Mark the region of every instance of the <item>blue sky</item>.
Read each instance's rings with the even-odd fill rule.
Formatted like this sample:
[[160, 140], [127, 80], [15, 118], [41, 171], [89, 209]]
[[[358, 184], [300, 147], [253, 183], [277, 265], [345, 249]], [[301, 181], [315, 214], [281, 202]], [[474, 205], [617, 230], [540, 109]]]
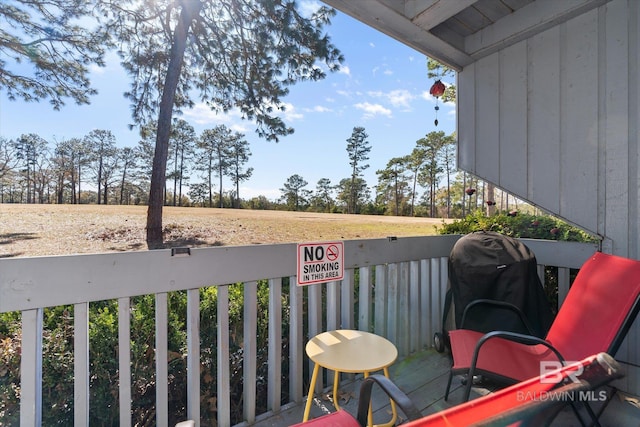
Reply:
[[[435, 100], [427, 93], [434, 80], [426, 78], [426, 56], [339, 12], [328, 30], [333, 42], [343, 53], [345, 61], [340, 72], [330, 74], [322, 81], [300, 83], [292, 87], [288, 96], [282, 100], [286, 103], [285, 122], [296, 130], [293, 135], [282, 138], [279, 143], [269, 142], [258, 137], [251, 122], [241, 120], [237, 114], [216, 115], [202, 104], [182, 115], [199, 133], [220, 123], [245, 134], [252, 153], [247, 165], [254, 168], [253, 176], [241, 185], [240, 196], [247, 199], [261, 194], [273, 200], [281, 196], [280, 188], [292, 174], [299, 174], [309, 183], [306, 189], [314, 191], [319, 178], [329, 178], [334, 185], [351, 174], [346, 149], [347, 141], [356, 125], [364, 127], [372, 147], [364, 176], [370, 187], [377, 183], [376, 170], [383, 169], [391, 158], [409, 154], [419, 139], [431, 131], [443, 130], [448, 135], [455, 130], [455, 106], [440, 103], [439, 126], [435, 127]], [[77, 137], [82, 138], [94, 129], [112, 130], [119, 146], [135, 146], [139, 138], [136, 130], [128, 130], [131, 120], [129, 103], [122, 95], [129, 87], [128, 77], [120, 67], [117, 57], [113, 54], [105, 68], [95, 70], [92, 74], [92, 83], [100, 93], [91, 99], [91, 105], [77, 106], [71, 102], [60, 111], [54, 111], [47, 102], [33, 103], [9, 101], [0, 89], [0, 136], [10, 139], [19, 137], [22, 133], [35, 133], [52, 142]], [[190, 182], [201, 181], [194, 173]]]

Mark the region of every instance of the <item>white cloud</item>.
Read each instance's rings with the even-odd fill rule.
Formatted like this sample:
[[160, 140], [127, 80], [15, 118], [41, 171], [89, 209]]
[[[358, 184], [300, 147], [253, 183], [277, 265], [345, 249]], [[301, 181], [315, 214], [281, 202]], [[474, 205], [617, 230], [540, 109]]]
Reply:
[[[209, 126], [224, 125], [231, 130], [243, 133], [250, 132], [255, 121], [243, 119], [242, 114], [238, 109], [233, 109], [226, 113], [222, 112], [216, 112], [204, 103], [197, 103], [192, 109], [183, 111], [183, 116], [196, 124], [207, 127]], [[288, 103], [284, 103], [280, 106], [285, 108], [283, 112], [280, 108], [273, 107], [273, 114], [280, 116], [287, 122], [301, 120], [304, 116], [302, 113], [298, 112], [293, 104]]]
[[401, 107], [410, 108], [411, 101], [414, 99], [414, 95], [407, 90], [399, 89], [400, 90], [395, 90], [388, 92], [387, 96], [392, 105], [397, 107]]
[[310, 17], [314, 13], [321, 7], [321, 3], [317, 1], [313, 0], [304, 0], [300, 2], [299, 3], [299, 8], [301, 15], [307, 18]]
[[304, 110], [310, 112], [325, 113], [332, 112], [333, 110], [329, 108], [319, 105], [318, 105], [308, 109]]
[[380, 104], [373, 104], [366, 102], [362, 103], [358, 103], [353, 106], [358, 109], [364, 111], [364, 118], [367, 119], [372, 118], [379, 115], [390, 117], [392, 116], [392, 111], [386, 108]]
[[104, 75], [106, 72], [107, 67], [102, 67], [95, 64], [90, 64], [88, 67], [90, 73], [97, 75]]
[[422, 98], [430, 102], [435, 102], [436, 100], [436, 98], [431, 95], [430, 95], [429, 91], [423, 91], [421, 94], [421, 98]]
[[245, 133], [250, 129], [246, 126], [249, 122], [242, 120], [242, 116], [239, 111], [234, 109], [226, 113], [213, 111], [211, 108], [204, 103], [198, 103], [191, 109], [184, 111], [183, 116], [190, 119], [195, 123], [204, 126], [209, 126], [224, 125], [234, 131]]
[[348, 75], [346, 76], [351, 76], [351, 72], [349, 67], [345, 65], [343, 65], [339, 67], [338, 73]]
[[403, 107], [409, 110], [411, 106], [411, 102], [415, 97], [412, 93], [407, 90], [403, 89], [398, 89], [387, 92], [377, 91], [371, 91], [367, 93], [369, 96], [377, 98], [383, 98], [387, 100], [395, 107]]
[[301, 113], [297, 112], [295, 107], [293, 104], [289, 103], [284, 103], [283, 102], [282, 107], [284, 107], [284, 111], [280, 111], [278, 114], [282, 116], [287, 121], [291, 121], [300, 120], [305, 116]]

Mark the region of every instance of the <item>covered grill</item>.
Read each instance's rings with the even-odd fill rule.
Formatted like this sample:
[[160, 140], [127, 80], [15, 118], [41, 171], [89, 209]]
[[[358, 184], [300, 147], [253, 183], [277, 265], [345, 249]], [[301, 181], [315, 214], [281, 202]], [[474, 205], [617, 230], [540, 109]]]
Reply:
[[490, 231], [479, 231], [467, 235], [458, 240], [451, 251], [448, 264], [449, 285], [445, 300], [442, 333], [436, 333], [434, 345], [438, 351], [443, 351], [447, 342], [447, 330], [461, 328], [485, 332], [496, 330], [510, 331], [544, 337], [553, 320], [553, 313], [537, 272], [537, 261], [533, 252], [521, 241], [499, 233]]

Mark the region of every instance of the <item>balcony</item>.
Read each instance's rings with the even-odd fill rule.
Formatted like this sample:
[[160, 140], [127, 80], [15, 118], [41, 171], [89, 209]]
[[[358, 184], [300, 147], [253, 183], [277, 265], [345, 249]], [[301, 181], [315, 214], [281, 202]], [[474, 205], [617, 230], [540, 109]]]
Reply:
[[[91, 368], [89, 304], [117, 300], [117, 403], [119, 418], [113, 422], [125, 427], [141, 422], [132, 418], [132, 407], [137, 405], [132, 396], [132, 348], [141, 337], [131, 336], [132, 313], [140, 296], [152, 298], [155, 320], [152, 379], [155, 395], [150, 425], [167, 426], [186, 418], [199, 420], [201, 425], [286, 425], [301, 420], [311, 370], [303, 348], [308, 338], [328, 329], [363, 329], [386, 337], [396, 345], [400, 357], [392, 368], [402, 385], [400, 370], [422, 373], [411, 378], [413, 397], [429, 404], [423, 407], [426, 414], [443, 408], [444, 385], [436, 381], [448, 368], [446, 357], [430, 349], [434, 332], [440, 330], [447, 279], [447, 258], [458, 235], [344, 241], [345, 275], [342, 281], [301, 287], [296, 286], [296, 244], [263, 245], [49, 257], [0, 259], [0, 312], [20, 312], [22, 327], [19, 416], [21, 426], [39, 426], [48, 408], [43, 408], [43, 313], [47, 307], [66, 306], [73, 321], [73, 363], [66, 367], [73, 379], [73, 419], [76, 426], [88, 425], [92, 409], [90, 386], [94, 373]], [[171, 412], [168, 363], [159, 363], [176, 357], [167, 348], [171, 310], [170, 295], [177, 292], [186, 293], [185, 327], [186, 401], [179, 415]], [[571, 269], [577, 269], [597, 249], [594, 245], [569, 242], [525, 240], [536, 255], [542, 276], [545, 266], [556, 267], [560, 305], [570, 285]], [[209, 382], [202, 374], [204, 362], [216, 360], [214, 401], [204, 402], [201, 392]], [[259, 337], [258, 287], [267, 287], [267, 337]], [[238, 285], [243, 299], [242, 325], [230, 331], [231, 294], [238, 295]], [[201, 298], [203, 291], [216, 289], [215, 319], [204, 318]], [[205, 325], [215, 322], [216, 343], [232, 343], [241, 350], [230, 352], [230, 345], [203, 346]], [[241, 369], [241, 392], [231, 400], [231, 378]], [[329, 376], [321, 376], [317, 391], [325, 390]], [[265, 404], [257, 404], [258, 387], [265, 392]], [[356, 388], [353, 378], [345, 378], [345, 387]], [[241, 421], [232, 415], [232, 406], [243, 415]], [[258, 360], [266, 360], [266, 369], [260, 369]], [[257, 348], [260, 341], [268, 342], [267, 348]]]

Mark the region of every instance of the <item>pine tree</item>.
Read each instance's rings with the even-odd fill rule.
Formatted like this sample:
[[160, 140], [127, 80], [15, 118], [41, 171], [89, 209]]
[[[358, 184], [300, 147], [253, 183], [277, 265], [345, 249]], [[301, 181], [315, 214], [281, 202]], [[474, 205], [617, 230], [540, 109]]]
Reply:
[[352, 173], [351, 174], [350, 197], [348, 207], [348, 213], [357, 213], [356, 202], [359, 198], [357, 180], [362, 177], [361, 173], [370, 166], [364, 163], [369, 159], [368, 154], [371, 150], [371, 146], [367, 139], [368, 135], [365, 131], [365, 127], [354, 127], [351, 137], [347, 139], [347, 150]]
[[284, 109], [283, 98], [292, 84], [304, 80], [317, 80], [325, 77], [324, 69], [315, 63], [323, 61], [331, 72], [337, 70], [342, 57], [323, 30], [335, 12], [323, 5], [309, 18], [302, 16], [293, 0], [142, 0], [103, 0], [102, 4], [109, 18], [107, 27], [122, 45], [123, 64], [134, 80], [128, 95], [132, 102], [134, 123], [144, 123], [152, 115], [157, 115], [158, 124], [147, 219], [147, 243], [150, 248], [160, 247], [162, 243], [162, 207], [169, 138], [173, 113], [194, 104], [193, 96], [197, 96], [217, 113], [238, 109], [243, 118], [256, 121], [258, 135], [274, 141], [293, 132], [277, 114]]

